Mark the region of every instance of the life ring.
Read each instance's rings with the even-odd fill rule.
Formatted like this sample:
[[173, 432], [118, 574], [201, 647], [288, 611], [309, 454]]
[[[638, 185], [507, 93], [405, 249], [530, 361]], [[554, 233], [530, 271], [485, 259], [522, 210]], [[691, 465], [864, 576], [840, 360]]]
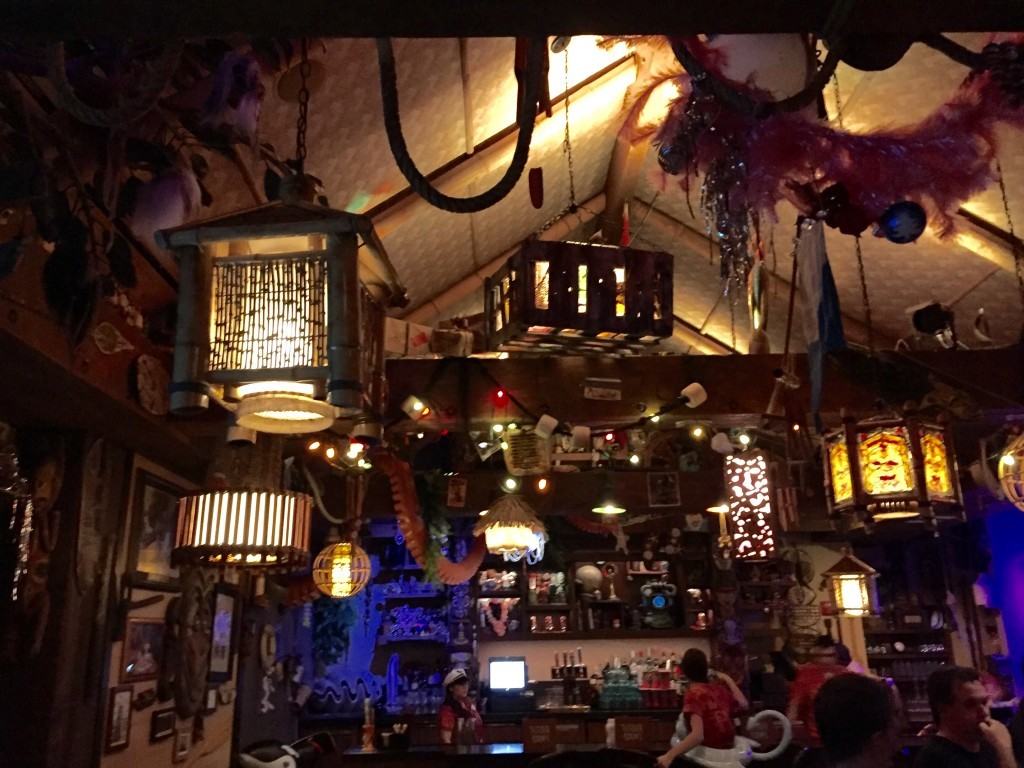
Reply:
[[[373, 466], [381, 470], [389, 480], [396, 516], [407, 548], [419, 566], [425, 568], [428, 561], [429, 535], [422, 518], [412, 470], [408, 463], [400, 460], [391, 453], [382, 452], [373, 456]], [[441, 582], [447, 585], [464, 584], [478, 571], [487, 552], [484, 535], [476, 536], [465, 558], [456, 563], [437, 553], [435, 560], [436, 571]]]

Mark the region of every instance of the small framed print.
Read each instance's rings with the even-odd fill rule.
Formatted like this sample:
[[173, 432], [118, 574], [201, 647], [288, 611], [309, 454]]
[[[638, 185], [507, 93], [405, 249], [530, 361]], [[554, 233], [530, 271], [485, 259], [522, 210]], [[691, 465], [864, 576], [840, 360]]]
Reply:
[[175, 731], [176, 719], [174, 708], [168, 708], [162, 710], [154, 711], [151, 716], [150, 731], [150, 735], [149, 739], [151, 743], [161, 741], [173, 735]]
[[164, 619], [136, 618], [128, 618], [122, 648], [122, 658], [120, 676], [120, 682], [136, 682], [156, 679], [159, 675], [163, 654], [163, 646], [165, 623]]
[[468, 482], [467, 478], [460, 476], [453, 476], [448, 478], [446, 506], [450, 508], [465, 508], [466, 504], [468, 486]]
[[113, 752], [128, 748], [130, 740], [133, 689], [131, 685], [122, 685], [110, 689], [109, 696], [107, 726], [105, 745], [105, 752]]
[[221, 582], [214, 586], [213, 595], [213, 620], [212, 624], [208, 678], [209, 682], [222, 683], [231, 680], [234, 656], [236, 633], [236, 619], [237, 589], [231, 585]]
[[172, 756], [172, 763], [180, 763], [185, 761], [191, 749], [192, 743], [193, 723], [190, 719], [189, 721], [175, 729]]
[[174, 547], [179, 498], [195, 487], [186, 481], [141, 458], [137, 458], [133, 470], [131, 508], [131, 545], [129, 551], [128, 574], [134, 586], [175, 592], [179, 586], [177, 569], [171, 564], [171, 554]]
[[648, 506], [653, 507], [676, 507], [681, 506], [678, 472], [651, 472], [647, 474], [648, 498]]
[[204, 714], [208, 715], [213, 713], [216, 711], [218, 703], [218, 688], [215, 686], [211, 686], [207, 689], [204, 706]]

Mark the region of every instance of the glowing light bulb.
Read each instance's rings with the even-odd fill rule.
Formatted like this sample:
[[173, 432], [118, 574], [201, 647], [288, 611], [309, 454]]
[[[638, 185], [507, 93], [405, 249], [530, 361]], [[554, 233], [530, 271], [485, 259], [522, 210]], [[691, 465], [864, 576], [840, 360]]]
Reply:
[[792, 429], [795, 433], [800, 431], [800, 426], [797, 422], [792, 425]]
[[426, 433], [421, 432], [417, 432], [419, 433], [416, 433], [416, 438], [421, 440], [424, 438], [425, 434]]
[[691, 428], [690, 435], [695, 439], [702, 439], [705, 434], [704, 428], [698, 425]]
[[650, 422], [655, 424], [659, 422], [660, 420], [660, 415], [656, 414], [650, 417]]
[[425, 404], [419, 400], [415, 400], [412, 404], [412, 409], [417, 412], [423, 412], [426, 408]]
[[483, 517], [487, 515], [489, 511], [488, 509], [484, 509], [479, 512], [479, 516]]
[[507, 426], [509, 430], [516, 430], [519, 428], [518, 427], [517, 423], [511, 423]]
[[309, 443], [307, 447], [308, 451], [317, 451], [321, 446], [321, 441], [315, 440]]
[[478, 443], [478, 448], [482, 450], [486, 449], [488, 447], [488, 443], [483, 441], [482, 441]]
[[500, 444], [501, 448], [506, 451], [510, 448], [508, 442], [503, 440]]
[[496, 434], [501, 434], [504, 430], [504, 426], [501, 424], [493, 424], [492, 427], [492, 431]]
[[519, 487], [519, 481], [513, 477], [505, 477], [502, 484], [504, 489], [509, 492], [514, 491]]
[[745, 447], [750, 445], [751, 439], [749, 435], [744, 433], [740, 434], [738, 439], [741, 445]]
[[610, 443], [614, 442], [615, 438], [614, 433], [609, 432], [605, 436], [605, 441], [606, 443]]
[[333, 447], [328, 447], [325, 451], [326, 458], [330, 459], [334, 459], [337, 453], [336, 449]]
[[634, 466], [640, 465], [641, 461], [641, 457], [636, 453], [630, 455], [629, 459], [629, 463]]
[[540, 477], [536, 482], [536, 490], [541, 493], [546, 492], [549, 488], [549, 480], [545, 477]]
[[1000, 459], [1001, 464], [1005, 466], [1011, 466], [1015, 465], [1016, 461], [1015, 457], [1010, 454], [1003, 454]]

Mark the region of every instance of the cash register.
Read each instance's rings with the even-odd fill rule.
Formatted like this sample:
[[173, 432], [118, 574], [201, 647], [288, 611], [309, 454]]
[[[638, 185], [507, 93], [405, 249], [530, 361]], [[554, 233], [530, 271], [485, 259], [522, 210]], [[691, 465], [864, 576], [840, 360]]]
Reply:
[[522, 713], [534, 710], [534, 695], [527, 685], [527, 670], [525, 657], [489, 657], [488, 662], [488, 673], [489, 691], [488, 708], [491, 713]]

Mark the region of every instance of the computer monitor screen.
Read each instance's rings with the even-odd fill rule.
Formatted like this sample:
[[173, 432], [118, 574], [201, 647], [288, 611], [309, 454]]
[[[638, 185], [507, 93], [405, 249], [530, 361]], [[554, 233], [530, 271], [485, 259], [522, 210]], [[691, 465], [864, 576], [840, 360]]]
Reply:
[[489, 685], [492, 690], [521, 690], [525, 688], [527, 680], [526, 663], [524, 657], [491, 657], [489, 661]]

